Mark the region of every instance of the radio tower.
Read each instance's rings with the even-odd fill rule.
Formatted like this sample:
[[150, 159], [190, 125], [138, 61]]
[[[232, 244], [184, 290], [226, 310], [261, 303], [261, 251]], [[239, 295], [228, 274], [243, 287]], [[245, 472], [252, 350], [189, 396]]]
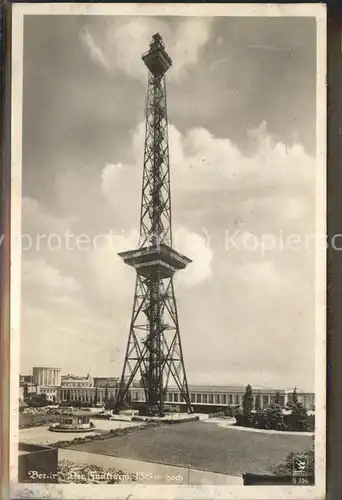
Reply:
[[185, 404], [188, 411], [192, 411], [190, 401], [179, 330], [178, 317], [173, 281], [174, 272], [184, 268], [192, 261], [172, 248], [171, 207], [170, 178], [165, 75], [172, 65], [172, 61], [165, 49], [162, 38], [158, 33], [152, 37], [149, 51], [141, 57], [148, 70], [148, 86], [146, 108], [146, 122], [140, 224], [140, 236], [138, 249], [124, 252], [118, 254], [127, 264], [135, 268], [137, 272], [133, 308], [127, 346], [121, 379], [116, 398], [115, 411], [119, 410], [127, 399], [130, 387], [135, 377], [139, 376], [143, 386], [145, 395], [144, 411], [149, 414], [164, 415], [164, 401], [168, 385], [171, 380], [179, 389], [181, 396], [181, 403]]

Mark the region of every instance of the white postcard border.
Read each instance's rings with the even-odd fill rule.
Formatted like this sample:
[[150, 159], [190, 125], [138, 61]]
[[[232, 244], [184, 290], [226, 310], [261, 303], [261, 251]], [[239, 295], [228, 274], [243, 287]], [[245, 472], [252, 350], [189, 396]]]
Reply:
[[[226, 499], [281, 499], [285, 498], [308, 499], [322, 499], [325, 493], [325, 457], [326, 435], [325, 412], [326, 402], [326, 248], [321, 242], [326, 240], [326, 22], [326, 6], [321, 4], [119, 4], [14, 4], [12, 14], [12, 161], [11, 184], [11, 281], [10, 304], [11, 358], [10, 423], [10, 464], [11, 498], [26, 498], [29, 493], [31, 498], [71, 498], [112, 499], [115, 487], [115, 498], [132, 499], [205, 499], [209, 498]], [[316, 17], [317, 27], [317, 148], [318, 166], [316, 188], [316, 275], [315, 390], [316, 397], [315, 470], [316, 486], [248, 486], [151, 486], [138, 484], [134, 485], [66, 485], [18, 484], [18, 419], [20, 345], [21, 259], [21, 192], [23, 63], [23, 24], [25, 15], [130, 15], [134, 16], [163, 15], [214, 17], [224, 16], [251, 17], [305, 16]]]

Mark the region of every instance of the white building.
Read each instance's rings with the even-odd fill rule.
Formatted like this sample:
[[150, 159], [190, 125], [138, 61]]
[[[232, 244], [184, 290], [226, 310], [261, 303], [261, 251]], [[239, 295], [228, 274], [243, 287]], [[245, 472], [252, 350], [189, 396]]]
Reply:
[[33, 367], [33, 384], [35, 385], [47, 387], [57, 387], [61, 385], [61, 368], [41, 367]]
[[[245, 386], [195, 386], [189, 386], [190, 400], [194, 408], [226, 406], [242, 406], [243, 397], [245, 393]], [[108, 399], [116, 398], [116, 389], [112, 387], [105, 388], [101, 387], [91, 387], [73, 386], [60, 387], [59, 401], [78, 401], [94, 403], [96, 397], [97, 403], [103, 403], [106, 398], [106, 390]], [[291, 401], [293, 390], [257, 388], [252, 388], [254, 407], [264, 408], [274, 402], [278, 393], [280, 405], [284, 407]], [[179, 390], [175, 387], [169, 387], [166, 396], [165, 403], [173, 406], [183, 403]], [[298, 391], [298, 400], [309, 410], [313, 409], [315, 399], [313, 393], [302, 393]], [[144, 390], [141, 388], [131, 387], [130, 392], [132, 402], [139, 403], [145, 401]]]

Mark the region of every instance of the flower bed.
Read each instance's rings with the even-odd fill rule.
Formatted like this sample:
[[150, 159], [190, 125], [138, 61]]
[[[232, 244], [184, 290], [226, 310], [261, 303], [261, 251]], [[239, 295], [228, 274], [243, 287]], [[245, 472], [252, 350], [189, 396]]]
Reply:
[[84, 437], [77, 437], [70, 441], [59, 441], [54, 443], [54, 447], [61, 448], [69, 448], [75, 445], [82, 444], [91, 441], [103, 440], [125, 435], [150, 427], [156, 427], [160, 423], [153, 422], [149, 422], [137, 427], [130, 427], [124, 428], [112, 429], [108, 432], [102, 432], [98, 434], [92, 435], [88, 435]]

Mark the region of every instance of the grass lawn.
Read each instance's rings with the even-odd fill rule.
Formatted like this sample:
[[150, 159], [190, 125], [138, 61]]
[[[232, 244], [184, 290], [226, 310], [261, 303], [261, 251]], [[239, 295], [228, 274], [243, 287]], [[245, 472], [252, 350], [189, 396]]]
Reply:
[[239, 475], [245, 472], [264, 474], [270, 473], [272, 467], [282, 462], [290, 452], [301, 452], [311, 449], [313, 442], [313, 437], [279, 434], [275, 435], [222, 428], [212, 423], [196, 422], [144, 429], [130, 434], [101, 441], [95, 441], [71, 447], [76, 450], [115, 456], [137, 460], [161, 463], [178, 466], [182, 466], [226, 474]]

